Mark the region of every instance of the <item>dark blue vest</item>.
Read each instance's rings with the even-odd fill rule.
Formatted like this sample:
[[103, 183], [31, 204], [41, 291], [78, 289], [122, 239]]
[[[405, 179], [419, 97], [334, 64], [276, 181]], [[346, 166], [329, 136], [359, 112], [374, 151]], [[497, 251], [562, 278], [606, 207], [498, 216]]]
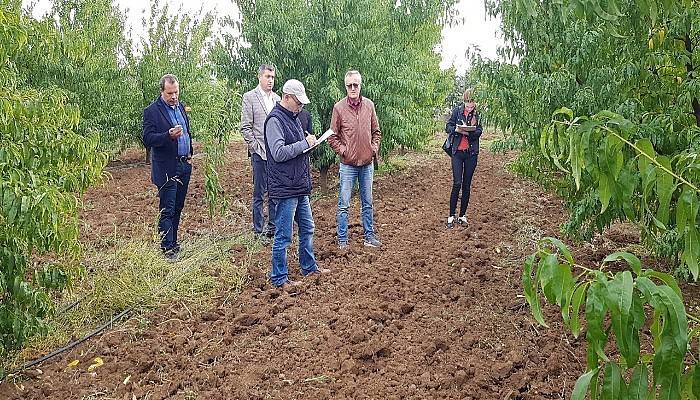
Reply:
[[276, 118], [281, 124], [286, 145], [298, 142], [305, 139], [301, 126], [295, 115], [277, 103], [266, 119], [264, 132], [267, 162], [268, 197], [276, 199], [280, 199], [311, 195], [311, 180], [309, 154], [301, 154], [294, 158], [281, 163], [276, 162], [272, 156], [267, 139], [267, 122], [272, 118]]

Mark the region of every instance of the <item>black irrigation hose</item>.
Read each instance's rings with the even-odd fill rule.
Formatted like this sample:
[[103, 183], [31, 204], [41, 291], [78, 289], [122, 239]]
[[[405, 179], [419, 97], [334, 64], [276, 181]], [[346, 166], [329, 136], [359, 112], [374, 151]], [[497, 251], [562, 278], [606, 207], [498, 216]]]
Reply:
[[[172, 279], [164, 282], [156, 288], [146, 296], [142, 297], [142, 299], [113, 317], [108, 321], [84, 337], [48, 354], [40, 358], [25, 364], [20, 368], [4, 375], [0, 377], [0, 384], [9, 376], [17, 374], [72, 349], [82, 343], [99, 334], [109, 327], [115, 322], [129, 313], [137, 306], [144, 302], [147, 297], [151, 297], [159, 292], [165, 287], [178, 280], [191, 270], [197, 264], [192, 264], [181, 273]], [[84, 297], [67, 306], [62, 312], [65, 312], [76, 306]]]
[[62, 315], [66, 313], [81, 303], [81, 301], [85, 299], [85, 297], [82, 297], [67, 305], [57, 312], [58, 316]]
[[69, 350], [84, 342], [105, 330], [115, 322], [133, 310], [133, 305], [117, 315], [113, 317], [107, 322], [79, 340], [73, 342], [62, 348], [52, 352], [47, 355], [23, 365], [20, 369], [12, 372], [11, 374], [15, 374], [28, 369], [45, 361]]

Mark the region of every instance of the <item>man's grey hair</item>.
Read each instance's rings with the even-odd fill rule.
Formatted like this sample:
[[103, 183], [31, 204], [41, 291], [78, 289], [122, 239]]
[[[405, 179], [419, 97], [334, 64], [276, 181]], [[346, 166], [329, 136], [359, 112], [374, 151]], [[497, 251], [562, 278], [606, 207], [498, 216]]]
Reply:
[[175, 84], [178, 83], [177, 77], [175, 75], [171, 74], [167, 74], [163, 76], [162, 76], [160, 80], [160, 90], [164, 92], [166, 82], [171, 84]]
[[269, 64], [261, 64], [258, 69], [258, 76], [262, 75], [265, 71], [270, 71], [274, 72], [275, 71], [275, 67], [273, 65]]
[[345, 73], [345, 78], [346, 80], [349, 76], [356, 75], [360, 78], [359, 79], [360, 83], [362, 83], [362, 77], [359, 71], [355, 70], [350, 70]]

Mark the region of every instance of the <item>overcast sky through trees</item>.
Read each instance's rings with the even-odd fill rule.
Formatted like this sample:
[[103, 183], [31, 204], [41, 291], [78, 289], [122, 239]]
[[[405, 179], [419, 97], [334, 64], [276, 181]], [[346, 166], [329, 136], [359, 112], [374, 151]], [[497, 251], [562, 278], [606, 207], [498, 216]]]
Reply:
[[[441, 68], [448, 68], [453, 65], [461, 75], [468, 66], [467, 51], [477, 49], [484, 58], [497, 58], [496, 48], [503, 43], [500, 37], [498, 21], [485, 17], [484, 0], [460, 0], [457, 6], [459, 13], [459, 18], [464, 18], [464, 24], [443, 28], [443, 41], [438, 49], [442, 55]], [[127, 12], [129, 27], [133, 28], [132, 37], [136, 42], [143, 32], [142, 20], [144, 9], [150, 10], [150, 3], [143, 0], [116, 0], [122, 10]], [[204, 11], [215, 10], [218, 16], [228, 15], [233, 16], [238, 14], [237, 7], [229, 0], [210, 0], [205, 3]], [[184, 12], [197, 12], [202, 5], [200, 1], [176, 0], [161, 0], [161, 4], [168, 3], [172, 11], [177, 10], [181, 7]], [[47, 0], [39, 0], [34, 11], [34, 16], [39, 17], [47, 11], [51, 2]], [[30, 1], [24, 0], [25, 5]]]

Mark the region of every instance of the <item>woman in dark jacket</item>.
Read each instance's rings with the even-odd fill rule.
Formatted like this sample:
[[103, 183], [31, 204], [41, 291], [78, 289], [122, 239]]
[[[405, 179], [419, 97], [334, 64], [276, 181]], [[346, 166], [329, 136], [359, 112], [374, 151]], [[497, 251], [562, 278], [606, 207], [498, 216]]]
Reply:
[[455, 221], [455, 214], [458, 196], [461, 188], [462, 193], [458, 223], [466, 226], [467, 222], [466, 213], [469, 201], [471, 182], [476, 167], [479, 150], [479, 141], [482, 131], [479, 115], [472, 97], [473, 89], [466, 89], [463, 95], [464, 103], [454, 108], [445, 129], [450, 144], [451, 162], [453, 177], [453, 182], [450, 200], [449, 216], [447, 220], [447, 228], [453, 228]]

